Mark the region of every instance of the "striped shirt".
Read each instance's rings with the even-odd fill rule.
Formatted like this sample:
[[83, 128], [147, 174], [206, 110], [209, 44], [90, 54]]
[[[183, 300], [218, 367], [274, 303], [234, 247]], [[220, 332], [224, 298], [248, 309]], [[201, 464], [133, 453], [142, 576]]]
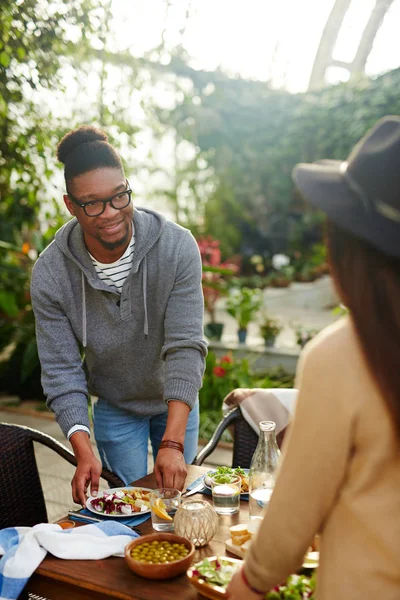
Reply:
[[120, 294], [123, 286], [123, 285], [130, 271], [132, 265], [135, 242], [135, 233], [133, 228], [131, 241], [124, 254], [115, 263], [102, 263], [98, 261], [89, 253], [95, 268], [97, 274], [102, 281]]

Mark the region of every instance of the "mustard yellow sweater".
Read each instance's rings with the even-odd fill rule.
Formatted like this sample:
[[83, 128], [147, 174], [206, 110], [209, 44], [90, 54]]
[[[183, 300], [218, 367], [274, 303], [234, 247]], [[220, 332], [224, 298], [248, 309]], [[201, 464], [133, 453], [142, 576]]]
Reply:
[[400, 600], [400, 450], [388, 411], [367, 369], [350, 319], [346, 318], [323, 331], [306, 348], [300, 361], [296, 385], [299, 389], [298, 403], [286, 441], [275, 489], [258, 534], [250, 548], [245, 564], [245, 571], [251, 585], [259, 589], [268, 590], [282, 582], [301, 565], [303, 557], [315, 534], [321, 533], [320, 562], [317, 589], [319, 600]]

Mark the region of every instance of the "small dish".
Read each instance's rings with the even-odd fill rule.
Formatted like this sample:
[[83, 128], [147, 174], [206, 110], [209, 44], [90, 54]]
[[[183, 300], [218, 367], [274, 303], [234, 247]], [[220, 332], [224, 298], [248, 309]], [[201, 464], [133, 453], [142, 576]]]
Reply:
[[[193, 544], [184, 537], [169, 533], [159, 533], [144, 535], [129, 542], [125, 549], [125, 560], [128, 566], [133, 572], [142, 577], [155, 580], [168, 579], [175, 577], [185, 572], [190, 566], [193, 560], [195, 549]], [[162, 542], [167, 541], [173, 544], [184, 544], [189, 551], [185, 557], [168, 563], [158, 563], [152, 564], [140, 562], [131, 556], [131, 551], [142, 544], [155, 542], [154, 541]]]
[[75, 522], [71, 520], [67, 519], [61, 519], [63, 520], [59, 520], [56, 524], [57, 524], [64, 530], [71, 529], [75, 527]]
[[[205, 597], [211, 600], [226, 600], [226, 588], [220, 585], [207, 582], [201, 575], [196, 574], [197, 568], [203, 561], [200, 561], [187, 570], [187, 576], [193, 586], [197, 588], [198, 592]], [[243, 560], [228, 557], [226, 556], [213, 556], [208, 558], [211, 564], [218, 560], [228, 564], [235, 565], [239, 568], [243, 564]]]

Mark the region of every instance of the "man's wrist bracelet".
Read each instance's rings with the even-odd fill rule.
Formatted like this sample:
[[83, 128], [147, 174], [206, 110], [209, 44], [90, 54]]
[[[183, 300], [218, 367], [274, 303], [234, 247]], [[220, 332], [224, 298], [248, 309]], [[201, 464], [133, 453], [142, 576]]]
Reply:
[[262, 591], [258, 589], [251, 586], [248, 580], [243, 568], [241, 570], [241, 575], [244, 582], [247, 587], [253, 592], [257, 594], [264, 595], [265, 595], [265, 591]]
[[171, 440], [163, 440], [160, 444], [160, 445], [159, 449], [168, 448], [177, 450], [183, 454], [184, 450], [184, 445], [179, 442], [178, 442]]

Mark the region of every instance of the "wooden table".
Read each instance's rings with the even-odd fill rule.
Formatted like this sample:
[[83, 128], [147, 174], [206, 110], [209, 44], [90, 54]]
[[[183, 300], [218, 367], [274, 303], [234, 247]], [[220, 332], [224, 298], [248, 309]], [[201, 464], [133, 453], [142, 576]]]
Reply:
[[[101, 560], [62, 560], [48, 555], [31, 578], [25, 590], [33, 594], [52, 600], [103, 600], [117, 598], [125, 600], [193, 600], [198, 598], [198, 593], [184, 574], [174, 579], [161, 581], [152, 581], [141, 578], [129, 570], [123, 558], [112, 557]], [[219, 527], [216, 535], [209, 545], [196, 551], [194, 563], [208, 556], [226, 554], [224, 542], [229, 538], [229, 527], [235, 524], [248, 522], [248, 501], [241, 501], [240, 513], [230, 516], [219, 516]], [[189, 465], [186, 486], [206, 472], [207, 468]], [[156, 488], [155, 475], [151, 474], [131, 484], [144, 487]], [[138, 527], [142, 534], [153, 533], [150, 519]], [[211, 496], [199, 494], [191, 496], [211, 501]]]

